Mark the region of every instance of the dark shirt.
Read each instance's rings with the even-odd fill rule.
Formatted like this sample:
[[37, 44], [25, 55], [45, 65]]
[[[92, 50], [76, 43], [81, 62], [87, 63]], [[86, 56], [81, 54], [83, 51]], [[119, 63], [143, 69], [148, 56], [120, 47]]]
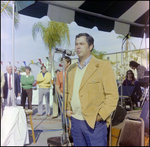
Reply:
[[45, 73], [42, 73], [44, 78], [45, 74]]
[[135, 85], [131, 83], [135, 80], [131, 80], [125, 79], [123, 82], [123, 86], [132, 86]]
[[131, 80], [125, 79], [123, 82], [123, 86], [135, 86], [135, 88], [131, 97], [135, 97], [136, 99], [140, 99], [142, 95], [141, 87], [140, 86], [138, 81], [136, 80], [133, 85], [132, 82], [135, 80]]

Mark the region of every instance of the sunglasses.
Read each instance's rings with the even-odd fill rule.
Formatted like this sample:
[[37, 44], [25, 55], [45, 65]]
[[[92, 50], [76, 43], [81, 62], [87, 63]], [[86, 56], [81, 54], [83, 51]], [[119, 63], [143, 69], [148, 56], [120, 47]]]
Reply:
[[131, 73], [126, 73], [129, 74], [133, 74]]

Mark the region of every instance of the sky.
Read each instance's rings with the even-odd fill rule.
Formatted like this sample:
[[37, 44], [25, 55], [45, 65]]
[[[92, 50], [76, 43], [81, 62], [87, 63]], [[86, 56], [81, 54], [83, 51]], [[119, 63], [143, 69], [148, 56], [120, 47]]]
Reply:
[[[2, 69], [5, 73], [6, 72], [5, 67], [9, 64], [9, 60], [12, 64], [12, 59], [14, 56], [15, 62], [15, 66], [19, 67], [24, 66], [23, 60], [24, 61], [25, 61], [28, 66], [32, 59], [34, 63], [39, 62], [38, 58], [39, 60], [40, 58], [42, 62], [46, 62], [47, 61], [46, 57], [48, 57], [48, 50], [45, 45], [41, 37], [40, 33], [37, 34], [36, 40], [33, 40], [32, 33], [32, 26], [36, 23], [40, 21], [42, 21], [51, 20], [46, 16], [40, 19], [27, 16], [23, 15], [20, 15], [20, 19], [18, 28], [14, 30], [14, 55], [13, 57], [12, 38], [12, 32], [13, 28], [12, 23], [12, 19], [5, 15], [2, 15], [1, 18], [1, 71]], [[90, 29], [78, 26], [75, 22], [70, 23], [72, 24], [68, 24], [68, 26], [70, 30], [70, 46], [63, 45], [59, 48], [63, 49], [67, 49], [70, 50], [75, 49], [75, 36], [80, 33], [85, 33], [85, 32], [91, 35], [94, 39], [94, 47], [97, 51], [101, 51], [105, 52], [109, 54], [110, 53], [121, 52], [122, 39], [117, 39], [118, 33], [117, 35], [114, 31], [110, 32], [105, 32], [99, 31], [96, 26], [92, 29]], [[143, 38], [139, 38], [131, 37], [131, 41], [134, 43], [138, 50], [140, 47], [141, 49], [146, 47], [149, 48], [149, 41], [147, 38], [146, 45], [144, 40], [141, 47], [140, 45]], [[55, 61], [58, 62], [58, 60], [61, 56], [61, 54], [57, 54], [54, 58]], [[72, 58], [77, 58], [77, 55], [73, 56], [70, 57]], [[39, 69], [38, 67], [37, 72]]]

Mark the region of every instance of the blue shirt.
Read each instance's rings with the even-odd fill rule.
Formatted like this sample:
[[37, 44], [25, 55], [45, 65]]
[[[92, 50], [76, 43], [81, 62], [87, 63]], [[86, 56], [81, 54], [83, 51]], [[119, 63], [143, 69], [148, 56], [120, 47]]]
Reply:
[[79, 57], [77, 63], [78, 67], [82, 70], [90, 61], [92, 57], [92, 55], [90, 55], [84, 62], [83, 68], [80, 64]]
[[44, 78], [45, 74], [45, 73], [42, 73]]

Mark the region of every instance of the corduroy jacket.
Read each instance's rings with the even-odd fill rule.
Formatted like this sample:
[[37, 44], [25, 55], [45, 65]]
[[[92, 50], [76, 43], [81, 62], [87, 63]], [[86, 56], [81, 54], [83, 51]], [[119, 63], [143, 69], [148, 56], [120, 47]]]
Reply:
[[[114, 73], [112, 69], [111, 65], [109, 61], [100, 60], [92, 56], [92, 57], [84, 74], [79, 90], [79, 95], [81, 106], [82, 113], [86, 121], [90, 127], [94, 129], [95, 124], [97, 115], [99, 112], [99, 114], [104, 121], [106, 121], [108, 128], [110, 121], [110, 115], [116, 108], [119, 97], [115, 74]], [[76, 71], [77, 65], [77, 63], [73, 63], [69, 68], [67, 72], [66, 82], [65, 87], [65, 110], [71, 110], [72, 112], [71, 103], [72, 95], [73, 91], [74, 79]]]

